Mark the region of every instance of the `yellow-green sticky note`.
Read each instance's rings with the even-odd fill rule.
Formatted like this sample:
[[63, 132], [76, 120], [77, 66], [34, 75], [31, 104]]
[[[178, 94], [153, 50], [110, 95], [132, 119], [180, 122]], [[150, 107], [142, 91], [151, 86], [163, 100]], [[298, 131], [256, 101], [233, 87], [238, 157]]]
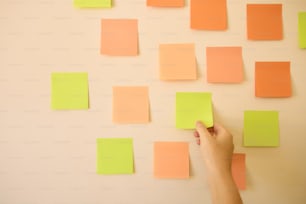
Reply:
[[211, 93], [199, 92], [177, 92], [176, 95], [176, 128], [183, 129], [195, 129], [196, 120], [197, 121], [202, 121], [206, 126], [207, 127], [212, 127], [213, 125], [213, 113], [212, 106]]
[[74, 0], [74, 5], [75, 7], [84, 8], [111, 8], [112, 4], [112, 0]]
[[88, 109], [89, 107], [88, 100], [89, 102], [88, 91], [88, 73], [52, 73], [51, 78], [52, 87], [51, 88], [51, 103], [52, 109], [57, 110], [69, 110]]
[[256, 147], [254, 146], [269, 147], [274, 147], [279, 146], [279, 127], [278, 112], [276, 111], [245, 111], [244, 114], [244, 141], [243, 139], [244, 146], [251, 146]]
[[97, 138], [97, 174], [133, 174], [134, 170], [133, 149], [132, 138]]
[[301, 12], [298, 14], [299, 28], [299, 47], [302, 48], [306, 48], [306, 12]]

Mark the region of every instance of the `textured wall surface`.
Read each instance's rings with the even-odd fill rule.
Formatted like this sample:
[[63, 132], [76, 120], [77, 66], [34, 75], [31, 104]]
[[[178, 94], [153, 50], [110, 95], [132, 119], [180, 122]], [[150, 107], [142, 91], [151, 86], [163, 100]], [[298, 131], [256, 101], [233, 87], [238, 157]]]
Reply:
[[[0, 204], [132, 204], [136, 203], [155, 204], [195, 204], [210, 203], [210, 198], [204, 168], [197, 146], [190, 131], [176, 130], [175, 125], [175, 92], [180, 91], [198, 91], [213, 92], [214, 119], [224, 124], [234, 135], [235, 152], [246, 153], [247, 177], [247, 190], [241, 193], [245, 203], [252, 204], [306, 204], [306, 164], [304, 156], [306, 155], [305, 129], [306, 113], [306, 51], [298, 48], [297, 13], [306, 9], [306, 0], [251, 1], [239, 0], [228, 0], [228, 19], [229, 29], [223, 32], [205, 31], [197, 31], [189, 29], [189, 0], [184, 8], [174, 9], [160, 9], [146, 7], [145, 0], [115, 0], [113, 9], [80, 10], [73, 7], [72, 0], [0, 0]], [[68, 72], [88, 72], [89, 80], [90, 107], [89, 111], [52, 111], [50, 107], [50, 74], [57, 71]], [[110, 57], [100, 55], [100, 18], [138, 18], [140, 55], [136, 57]], [[198, 81], [182, 82], [161, 82], [158, 76], [158, 47], [160, 43], [195, 43], [199, 77]], [[144, 85], [149, 87], [151, 122], [146, 125], [117, 125], [112, 123], [112, 89], [113, 85]], [[132, 137], [134, 141], [135, 175], [105, 176], [96, 175], [96, 139], [100, 137]], [[246, 81], [235, 85], [211, 84], [206, 83], [206, 65], [205, 50], [206, 46], [242, 46]], [[153, 141], [190, 141], [191, 178], [187, 180], [158, 180], [153, 177]], [[293, 97], [284, 99], [263, 99], [254, 97], [254, 77], [255, 61], [291, 61]], [[284, 40], [280, 41], [248, 41], [246, 37], [246, 3], [283, 3]], [[280, 123], [280, 148], [244, 148], [242, 144], [243, 110], [278, 110]]]

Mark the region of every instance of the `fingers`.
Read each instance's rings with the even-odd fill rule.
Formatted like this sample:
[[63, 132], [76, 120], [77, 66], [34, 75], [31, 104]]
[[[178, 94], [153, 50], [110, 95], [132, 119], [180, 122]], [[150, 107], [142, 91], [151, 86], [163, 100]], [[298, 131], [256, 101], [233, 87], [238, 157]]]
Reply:
[[227, 132], [225, 128], [221, 125], [217, 123], [215, 123], [213, 129], [214, 129], [214, 133], [217, 135], [223, 135], [223, 133]]
[[198, 137], [196, 138], [200, 137], [199, 133], [197, 131], [193, 131], [195, 132], [193, 133], [195, 137]]
[[198, 135], [199, 135], [201, 139], [206, 139], [211, 137], [211, 135], [203, 123], [199, 121], [197, 121], [196, 126], [196, 131]]

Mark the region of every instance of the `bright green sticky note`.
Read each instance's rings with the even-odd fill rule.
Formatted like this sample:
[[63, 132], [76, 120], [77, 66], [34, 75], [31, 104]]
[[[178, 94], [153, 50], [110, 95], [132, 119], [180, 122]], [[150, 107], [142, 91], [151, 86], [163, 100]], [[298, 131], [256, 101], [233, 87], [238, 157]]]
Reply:
[[274, 147], [279, 146], [279, 129], [278, 112], [276, 111], [245, 111], [244, 114], [244, 146], [253, 146]]
[[112, 1], [110, 0], [74, 0], [74, 5], [75, 7], [84, 8], [111, 8], [112, 4]]
[[84, 109], [89, 109], [88, 100], [88, 77], [87, 73], [52, 73], [51, 79], [52, 83], [51, 98], [51, 103], [52, 109], [59, 110], [63, 110]]
[[301, 12], [298, 14], [299, 24], [299, 47], [302, 48], [306, 48], [306, 12]]
[[212, 108], [211, 93], [191, 92], [179, 92], [177, 93], [176, 94], [176, 128], [183, 129], [194, 129], [196, 121], [202, 121], [206, 126], [207, 127], [212, 127], [213, 125], [213, 113]]
[[133, 151], [133, 146], [131, 138], [97, 138], [97, 174], [133, 174], [134, 170]]

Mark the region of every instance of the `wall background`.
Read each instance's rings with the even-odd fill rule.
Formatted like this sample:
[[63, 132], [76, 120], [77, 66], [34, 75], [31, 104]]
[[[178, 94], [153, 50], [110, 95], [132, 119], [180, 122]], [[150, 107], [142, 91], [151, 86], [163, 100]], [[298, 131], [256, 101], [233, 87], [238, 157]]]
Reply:
[[[225, 32], [194, 31], [189, 29], [189, 0], [183, 9], [165, 9], [149, 8], [145, 6], [145, 0], [114, 0], [114, 7], [110, 9], [79, 10], [74, 8], [71, 0], [62, 1], [40, 0], [0, 0], [0, 204], [96, 204], [100, 203], [113, 204], [130, 204], [134, 203], [159, 204], [193, 204], [210, 203], [210, 198], [204, 170], [199, 151], [190, 131], [175, 130], [175, 91], [207, 91], [213, 93], [213, 100], [215, 120], [224, 124], [234, 135], [235, 151], [247, 153], [247, 190], [241, 193], [245, 203], [278, 204], [302, 204], [306, 202], [305, 122], [306, 118], [306, 68], [306, 50], [298, 49], [297, 32], [297, 12], [306, 10], [306, 0], [296, 0], [261, 1], [228, 0], [228, 13], [229, 29]], [[90, 109], [86, 111], [51, 111], [50, 106], [50, 74], [56, 71], [86, 71], [89, 75], [90, 99]], [[149, 85], [152, 123], [146, 125], [116, 125], [112, 123], [112, 85]], [[139, 18], [139, 30], [140, 55], [136, 57], [108, 57], [99, 55], [100, 41], [100, 18]], [[158, 79], [158, 47], [160, 43], [195, 43], [200, 78], [196, 81], [188, 82], [163, 82]], [[96, 164], [96, 146], [95, 142], [98, 137], [134, 137], [135, 174], [130, 176], [103, 176], [95, 174]], [[242, 46], [246, 80], [240, 85], [223, 85], [207, 84], [205, 75], [206, 69], [205, 46]], [[190, 141], [191, 176], [190, 180], [158, 180], [153, 178], [152, 155], [154, 141]], [[246, 3], [283, 3], [284, 41], [255, 42], [246, 40]], [[254, 61], [291, 61], [293, 96], [287, 99], [263, 99], [254, 97]], [[242, 143], [243, 110], [279, 110], [281, 144], [279, 148], [243, 148]]]

